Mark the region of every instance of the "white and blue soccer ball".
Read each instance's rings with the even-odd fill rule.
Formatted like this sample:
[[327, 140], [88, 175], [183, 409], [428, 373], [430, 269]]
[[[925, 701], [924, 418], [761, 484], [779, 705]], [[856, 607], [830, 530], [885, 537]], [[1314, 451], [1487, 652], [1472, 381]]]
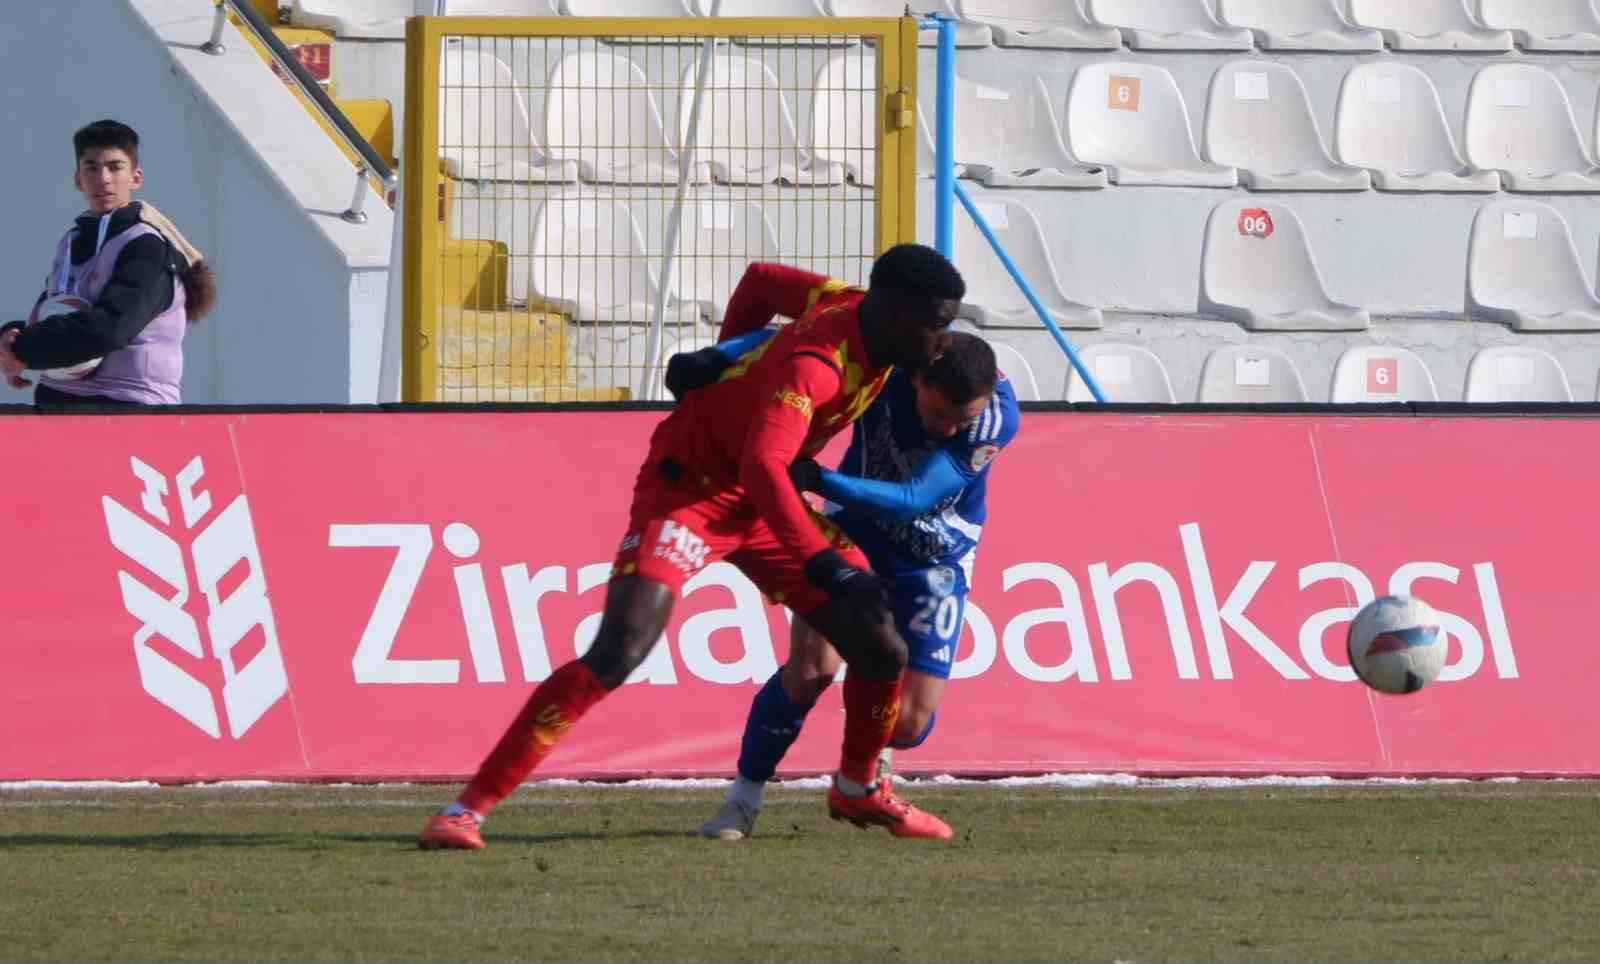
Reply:
[[1435, 681], [1443, 668], [1447, 652], [1447, 636], [1441, 629], [1437, 614], [1426, 602], [1410, 596], [1386, 596], [1374, 600], [1359, 611], [1350, 623], [1347, 643], [1349, 660], [1358, 677], [1371, 688], [1387, 694], [1406, 694], [1415, 692]]

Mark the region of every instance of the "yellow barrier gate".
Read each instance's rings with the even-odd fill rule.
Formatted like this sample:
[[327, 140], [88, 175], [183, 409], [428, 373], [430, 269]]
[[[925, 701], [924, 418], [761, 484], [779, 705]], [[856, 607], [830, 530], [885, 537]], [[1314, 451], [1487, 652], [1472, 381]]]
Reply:
[[415, 18], [408, 23], [404, 180], [405, 398], [409, 401], [558, 401], [660, 398], [660, 365], [672, 352], [713, 342], [726, 298], [749, 260], [778, 260], [861, 284], [877, 252], [915, 236], [917, 26], [911, 18], [441, 18]]

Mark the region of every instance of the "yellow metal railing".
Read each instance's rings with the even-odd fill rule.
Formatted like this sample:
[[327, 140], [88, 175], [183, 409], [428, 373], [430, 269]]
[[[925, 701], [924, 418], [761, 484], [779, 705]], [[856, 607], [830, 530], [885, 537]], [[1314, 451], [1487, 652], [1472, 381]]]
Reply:
[[559, 401], [656, 398], [660, 364], [670, 352], [712, 343], [727, 295], [750, 260], [778, 260], [860, 284], [878, 251], [915, 236], [917, 26], [911, 18], [415, 18], [408, 24], [404, 160], [405, 399], [412, 401]]

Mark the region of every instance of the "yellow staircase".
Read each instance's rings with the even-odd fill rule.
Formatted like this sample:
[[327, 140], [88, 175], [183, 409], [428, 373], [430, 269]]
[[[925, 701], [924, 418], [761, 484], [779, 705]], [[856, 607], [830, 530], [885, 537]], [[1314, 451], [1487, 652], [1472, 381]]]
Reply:
[[[438, 383], [436, 401], [489, 402], [621, 401], [631, 397], [627, 389], [578, 387], [570, 361], [570, 319], [561, 313], [508, 304], [505, 285], [510, 253], [506, 244], [494, 240], [449, 238], [444, 244], [437, 347]], [[261, 16], [379, 154], [396, 166], [393, 106], [386, 100], [341, 99], [337, 92], [333, 35], [325, 31], [280, 23], [278, 0], [249, 0]], [[359, 161], [297, 86], [289, 85], [297, 98], [356, 165]], [[456, 183], [447, 177], [438, 210], [447, 232]], [[271, 55], [248, 31], [242, 31], [265, 61], [279, 73]]]

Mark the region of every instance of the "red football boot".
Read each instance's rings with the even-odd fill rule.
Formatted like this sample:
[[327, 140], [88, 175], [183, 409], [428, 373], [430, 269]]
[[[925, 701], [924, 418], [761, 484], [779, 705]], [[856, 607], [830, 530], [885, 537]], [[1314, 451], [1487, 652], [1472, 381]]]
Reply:
[[856, 797], [846, 795], [835, 785], [830, 788], [827, 798], [830, 816], [836, 820], [848, 820], [859, 827], [882, 825], [894, 836], [906, 838], [947, 840], [953, 837], [953, 830], [940, 818], [917, 808], [895, 795], [889, 780], [879, 782], [872, 792], [864, 796]]

